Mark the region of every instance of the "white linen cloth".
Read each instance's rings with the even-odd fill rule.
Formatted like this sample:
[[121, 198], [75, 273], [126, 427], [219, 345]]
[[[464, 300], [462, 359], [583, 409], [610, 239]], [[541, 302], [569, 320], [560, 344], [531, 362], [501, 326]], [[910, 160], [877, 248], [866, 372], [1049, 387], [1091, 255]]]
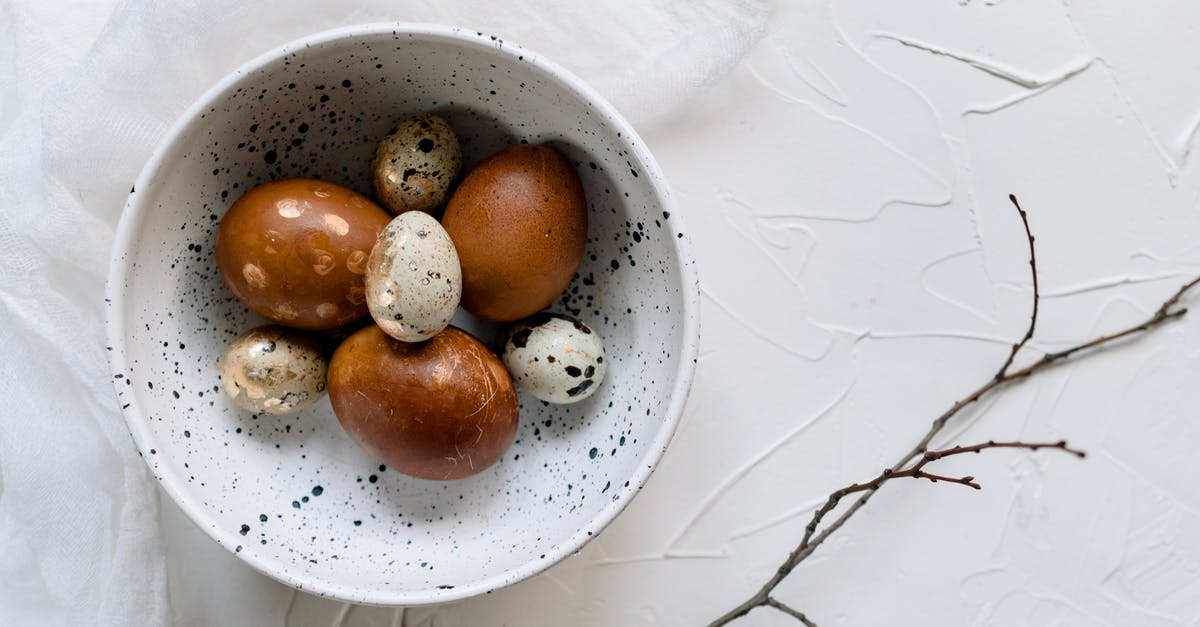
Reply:
[[636, 124], [655, 120], [734, 66], [764, 30], [769, 10], [766, 0], [635, 0], [579, 3], [529, 0], [452, 2], [295, 0], [264, 2], [230, 0], [161, 2], [150, 0], [0, 0], [0, 297], [0, 556], [0, 625], [156, 625], [170, 623], [159, 512], [160, 493], [128, 436], [110, 381], [105, 348], [103, 290], [112, 238], [127, 192], [157, 141], [177, 116], [216, 80], [247, 60], [289, 40], [328, 28], [374, 21], [418, 21], [454, 24], [489, 32], [532, 49], [569, 68], [601, 91]]

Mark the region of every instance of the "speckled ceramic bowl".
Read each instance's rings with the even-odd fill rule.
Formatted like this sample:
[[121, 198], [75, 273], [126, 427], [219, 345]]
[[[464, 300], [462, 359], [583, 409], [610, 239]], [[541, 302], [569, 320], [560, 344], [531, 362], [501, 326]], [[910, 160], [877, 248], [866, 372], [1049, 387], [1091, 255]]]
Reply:
[[[478, 594], [527, 578], [577, 550], [616, 516], [647, 478], [673, 435], [692, 378], [698, 337], [698, 291], [692, 260], [660, 170], [630, 126], [586, 85], [543, 58], [495, 37], [427, 25], [385, 24], [329, 31], [292, 43], [255, 60], [217, 84], [174, 125], [140, 176], [121, 220], [110, 273], [108, 328], [113, 376], [133, 438], [164, 489], [201, 528], [256, 569], [308, 592], [356, 602], [407, 605], [442, 602]], [[574, 161], [586, 187], [591, 219], [589, 244], [577, 277], [553, 310], [578, 314], [604, 337], [610, 364], [606, 380], [594, 396], [576, 405], [549, 406], [522, 394], [521, 424], [515, 443], [499, 463], [473, 478], [443, 483], [408, 478], [383, 467], [344, 435], [326, 399], [296, 415], [277, 417], [240, 412], [218, 388], [217, 357], [236, 335], [261, 322], [236, 302], [218, 278], [213, 252], [214, 228], [231, 201], [259, 182], [290, 176], [320, 177], [369, 193], [367, 175], [374, 144], [397, 119], [432, 109], [450, 119], [463, 140], [467, 168], [512, 141], [551, 142]], [[489, 332], [469, 319], [458, 320], [471, 331]]]

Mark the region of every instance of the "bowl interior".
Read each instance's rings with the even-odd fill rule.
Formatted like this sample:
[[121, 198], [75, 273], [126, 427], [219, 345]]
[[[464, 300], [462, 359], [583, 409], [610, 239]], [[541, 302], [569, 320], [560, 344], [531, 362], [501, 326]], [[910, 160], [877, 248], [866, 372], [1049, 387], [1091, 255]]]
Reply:
[[[142, 175], [123, 218], [110, 283], [114, 375], [132, 432], [155, 475], [189, 515], [219, 542], [268, 574], [316, 593], [366, 603], [416, 604], [469, 596], [527, 577], [577, 548], [611, 519], [647, 476], [674, 429], [695, 356], [694, 286], [657, 170], [624, 124], [577, 85], [528, 53], [486, 36], [447, 29], [399, 29], [374, 27], [312, 37], [252, 63], [211, 92], [175, 130]], [[604, 338], [610, 364], [606, 381], [592, 398], [571, 406], [550, 406], [521, 394], [521, 425], [515, 443], [499, 464], [470, 479], [443, 483], [408, 478], [385, 468], [345, 437], [326, 400], [294, 416], [255, 416], [233, 407], [218, 388], [217, 358], [231, 338], [262, 321], [246, 311], [220, 282], [213, 254], [214, 229], [229, 203], [259, 182], [293, 176], [324, 178], [369, 194], [368, 167], [376, 141], [399, 119], [428, 110], [444, 114], [461, 135], [467, 167], [513, 141], [551, 142], [574, 162], [585, 185], [590, 211], [589, 244], [577, 276], [553, 310], [579, 315]], [[459, 323], [480, 334], [490, 330], [460, 315]]]

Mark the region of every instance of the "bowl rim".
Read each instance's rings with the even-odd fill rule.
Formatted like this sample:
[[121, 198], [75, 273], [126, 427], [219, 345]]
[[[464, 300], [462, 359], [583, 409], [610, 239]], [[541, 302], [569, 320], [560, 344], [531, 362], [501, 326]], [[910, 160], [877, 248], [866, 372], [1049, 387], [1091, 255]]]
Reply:
[[[438, 24], [415, 22], [374, 22], [328, 29], [289, 41], [247, 61], [212, 85], [174, 121], [163, 135], [137, 177], [119, 219], [110, 258], [105, 291], [106, 330], [111, 378], [119, 398], [125, 399], [121, 410], [135, 444], [157, 482], [195, 525], [224, 548], [261, 573], [291, 587], [321, 596], [356, 603], [384, 606], [412, 606], [449, 602], [484, 594], [532, 577], [576, 552], [615, 519], [648, 480], [678, 428], [695, 373], [699, 344], [699, 285], [690, 241], [661, 169], [631, 124], [604, 98], [575, 75], [527, 48], [476, 30]], [[264, 559], [251, 551], [235, 551], [236, 539], [223, 534], [208, 510], [188, 496], [182, 479], [169, 467], [152, 463], [156, 442], [135, 397], [126, 399], [119, 375], [129, 373], [124, 344], [126, 329], [124, 292], [141, 226], [149, 210], [142, 193], [163, 170], [165, 155], [200, 122], [201, 116], [250, 75], [298, 49], [331, 43], [339, 40], [401, 35], [489, 50], [529, 65], [562, 84], [591, 105], [603, 122], [618, 132], [619, 140], [647, 177], [674, 236], [670, 238], [681, 280], [682, 316], [682, 343], [669, 404], [663, 416], [663, 422], [629, 481], [615, 491], [609, 503], [573, 534], [547, 550], [544, 557], [532, 556], [519, 566], [451, 588], [403, 590], [376, 589], [308, 580], [303, 573], [277, 560]]]

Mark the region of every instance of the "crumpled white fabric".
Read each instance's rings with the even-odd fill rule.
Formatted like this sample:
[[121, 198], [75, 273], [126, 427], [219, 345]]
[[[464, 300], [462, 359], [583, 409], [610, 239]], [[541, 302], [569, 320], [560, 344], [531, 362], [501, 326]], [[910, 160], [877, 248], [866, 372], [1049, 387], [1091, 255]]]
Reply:
[[636, 0], [579, 3], [526, 0], [464, 2], [284, 0], [261, 2], [238, 0], [13, 1], [0, 4], [0, 348], [0, 569], [0, 624], [158, 625], [171, 623], [159, 518], [159, 492], [129, 439], [111, 384], [105, 349], [103, 289], [112, 239], [127, 192], [153, 147], [174, 119], [212, 83], [245, 61], [291, 39], [328, 28], [372, 21], [422, 21], [454, 24], [492, 33], [552, 58], [594, 85], [636, 124], [655, 120], [733, 67], [763, 31], [769, 11], [768, 0]]

